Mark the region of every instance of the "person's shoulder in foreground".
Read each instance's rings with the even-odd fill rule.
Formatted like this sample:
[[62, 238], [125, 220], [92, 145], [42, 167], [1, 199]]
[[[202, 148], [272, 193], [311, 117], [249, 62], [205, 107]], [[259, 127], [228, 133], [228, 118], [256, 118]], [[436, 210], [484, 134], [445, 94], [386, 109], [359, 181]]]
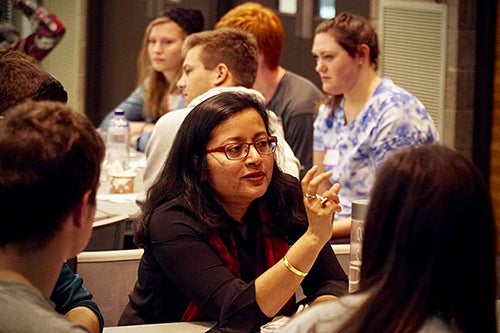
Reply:
[[[295, 317], [286, 325], [279, 332], [288, 333], [300, 333], [304, 332], [325, 333], [331, 333], [336, 331], [356, 309], [358, 305], [366, 299], [366, 294], [353, 294], [342, 297], [338, 300], [315, 304], [303, 311]], [[454, 332], [442, 320], [436, 317], [432, 317], [426, 321], [422, 327], [417, 333], [449, 333]]]
[[[438, 144], [429, 144], [416, 147], [408, 147], [390, 155], [377, 171], [377, 177], [371, 193], [365, 224], [361, 254], [362, 260], [358, 290], [353, 294], [340, 298], [337, 302], [314, 307], [290, 321], [289, 326], [284, 327], [284, 332], [440, 332], [496, 332], [496, 240], [495, 223], [489, 190], [480, 172], [470, 159], [454, 149]], [[472, 270], [469, 262], [477, 263]]]
[[[67, 99], [67, 92], [58, 80], [53, 77], [39, 66], [34, 58], [21, 52], [12, 50], [0, 50], [0, 57], [0, 94], [0, 116], [10, 108], [27, 100], [40, 101], [55, 101], [66, 103]], [[50, 299], [55, 303], [56, 310], [76, 322], [83, 323], [92, 333], [102, 331], [103, 325], [103, 318], [96, 303], [92, 301], [93, 294], [82, 286], [82, 278], [71, 271], [66, 264], [64, 265], [59, 278]]]
[[47, 297], [38, 290], [28, 285], [21, 283], [0, 280], [0, 301], [3, 305], [0, 315], [1, 331], [6, 333], [15, 332], [89, 332], [85, 328], [69, 321], [62, 315], [54, 311], [52, 304]]
[[2, 214], [0, 221], [0, 284], [3, 309], [0, 316], [0, 326], [3, 332], [89, 332], [86, 328], [69, 320], [55, 311], [54, 305], [49, 298], [59, 277], [65, 260], [74, 257], [84, 249], [90, 238], [95, 210], [97, 189], [99, 182], [100, 166], [104, 157], [104, 143], [92, 124], [84, 115], [59, 102], [39, 102], [27, 101], [6, 111], [0, 121], [0, 197], [0, 210]]

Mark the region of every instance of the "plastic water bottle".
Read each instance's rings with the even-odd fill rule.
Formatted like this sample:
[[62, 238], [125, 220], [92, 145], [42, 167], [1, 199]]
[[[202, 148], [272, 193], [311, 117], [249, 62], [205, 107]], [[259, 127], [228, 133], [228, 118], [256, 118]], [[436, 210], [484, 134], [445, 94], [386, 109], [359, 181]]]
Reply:
[[129, 163], [130, 135], [130, 129], [128, 120], [125, 118], [124, 111], [120, 109], [116, 109], [113, 117], [110, 121], [107, 131], [106, 164], [111, 167], [117, 160], [124, 170], [128, 169]]

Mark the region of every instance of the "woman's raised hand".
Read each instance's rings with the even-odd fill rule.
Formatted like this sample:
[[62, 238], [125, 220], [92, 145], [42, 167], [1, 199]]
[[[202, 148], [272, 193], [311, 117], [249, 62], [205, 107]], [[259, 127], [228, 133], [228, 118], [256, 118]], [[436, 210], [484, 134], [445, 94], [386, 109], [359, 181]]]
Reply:
[[317, 175], [317, 166], [313, 166], [305, 175], [301, 181], [302, 189], [304, 196], [304, 203], [309, 222], [308, 232], [311, 232], [322, 241], [326, 242], [330, 240], [332, 232], [333, 214], [341, 211], [341, 207], [339, 203], [338, 193], [340, 189], [340, 185], [337, 183], [333, 185], [326, 191], [322, 193], [317, 193], [318, 188], [321, 183], [328, 180], [328, 178], [333, 174], [330, 172], [324, 172]]

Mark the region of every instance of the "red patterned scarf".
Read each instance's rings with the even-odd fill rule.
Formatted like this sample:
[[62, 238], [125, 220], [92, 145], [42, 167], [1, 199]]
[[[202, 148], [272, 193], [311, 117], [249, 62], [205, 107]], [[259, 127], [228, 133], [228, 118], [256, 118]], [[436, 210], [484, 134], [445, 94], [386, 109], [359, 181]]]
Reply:
[[[256, 276], [260, 276], [264, 272], [282, 259], [285, 255], [289, 247], [286, 242], [279, 238], [270, 236], [269, 230], [270, 216], [268, 210], [261, 205], [260, 212], [261, 223], [257, 232], [257, 249]], [[211, 233], [210, 244], [212, 249], [222, 261], [228, 269], [236, 278], [240, 278], [240, 266], [234, 238], [230, 233], [231, 250], [226, 246], [217, 232]], [[206, 320], [208, 318], [201, 309], [194, 302], [190, 302], [182, 317], [182, 321]], [[294, 297], [292, 296], [278, 314], [290, 314], [294, 306]], [[265, 253], [266, 262], [262, 262], [261, 258], [263, 258], [262, 251], [266, 252]]]

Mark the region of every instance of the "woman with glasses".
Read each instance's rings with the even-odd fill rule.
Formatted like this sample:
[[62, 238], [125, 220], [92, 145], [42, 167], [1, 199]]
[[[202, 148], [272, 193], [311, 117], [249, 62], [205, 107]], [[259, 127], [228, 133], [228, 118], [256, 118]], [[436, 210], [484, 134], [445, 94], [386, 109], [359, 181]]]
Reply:
[[136, 284], [120, 321], [121, 325], [181, 321], [213, 321], [217, 323], [212, 331], [254, 332], [277, 315], [290, 315], [296, 311], [295, 291], [301, 286], [307, 303], [333, 299], [347, 292], [347, 279], [329, 244], [332, 217], [340, 208], [338, 201], [338, 184], [317, 195], [318, 185], [329, 177], [330, 173], [317, 173], [316, 166], [308, 171], [300, 184], [294, 177], [285, 174], [278, 168], [274, 158], [277, 140], [271, 136], [265, 106], [252, 95], [235, 92], [224, 92], [206, 100], [192, 110], [182, 124], [161, 174], [148, 192], [142, 215], [137, 221], [135, 239], [137, 244], [144, 248]]

